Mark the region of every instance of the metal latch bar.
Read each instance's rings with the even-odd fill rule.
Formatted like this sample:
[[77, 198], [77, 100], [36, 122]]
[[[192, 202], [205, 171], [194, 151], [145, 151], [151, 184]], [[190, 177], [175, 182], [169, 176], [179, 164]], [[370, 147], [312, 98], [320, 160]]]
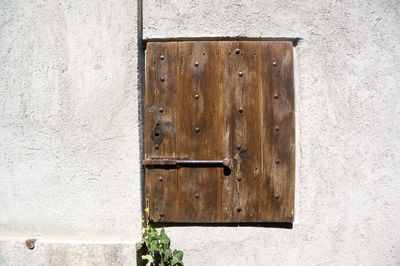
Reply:
[[222, 165], [226, 167], [230, 168], [231, 162], [232, 161], [228, 158], [224, 158], [223, 160], [192, 160], [186, 157], [155, 157], [149, 156], [144, 160], [143, 161], [143, 165], [148, 166], [161, 166], [165, 165], [166, 166], [187, 165]]

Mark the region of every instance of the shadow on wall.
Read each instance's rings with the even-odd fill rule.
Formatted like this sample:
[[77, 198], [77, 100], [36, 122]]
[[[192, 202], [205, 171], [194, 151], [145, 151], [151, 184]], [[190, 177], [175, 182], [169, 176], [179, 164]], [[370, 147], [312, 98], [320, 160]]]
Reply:
[[274, 228], [289, 229], [293, 229], [293, 223], [280, 223], [282, 222], [276, 223], [271, 222], [269, 223], [160, 223], [152, 224], [155, 228], [170, 227], [178, 226], [179, 227], [191, 227], [195, 226], [206, 227], [255, 227]]

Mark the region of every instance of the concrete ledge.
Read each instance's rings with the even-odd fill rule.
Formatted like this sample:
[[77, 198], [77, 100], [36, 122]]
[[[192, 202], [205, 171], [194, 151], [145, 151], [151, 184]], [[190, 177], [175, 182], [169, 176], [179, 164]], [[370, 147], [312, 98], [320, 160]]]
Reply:
[[65, 242], [45, 241], [37, 240], [33, 249], [28, 249], [24, 240], [6, 239], [0, 239], [0, 265], [76, 265], [84, 266], [85, 265], [136, 265], [136, 243], [125, 243], [77, 242]]

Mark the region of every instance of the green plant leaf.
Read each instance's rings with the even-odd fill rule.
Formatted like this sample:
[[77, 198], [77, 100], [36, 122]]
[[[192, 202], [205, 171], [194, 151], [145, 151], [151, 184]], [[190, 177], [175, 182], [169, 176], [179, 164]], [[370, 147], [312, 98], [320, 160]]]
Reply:
[[182, 258], [183, 260], [183, 253], [182, 251], [174, 250], [173, 252], [173, 256], [171, 262], [171, 264], [172, 266], [177, 265], [183, 265]]
[[156, 239], [152, 241], [151, 241], [148, 248], [149, 248], [150, 251], [153, 252], [157, 251], [158, 252], [160, 251], [158, 243], [158, 240]]
[[168, 249], [170, 245], [170, 239], [165, 233], [164, 227], [161, 231], [160, 236], [160, 242], [163, 246], [164, 249]]
[[172, 253], [170, 249], [166, 249], [164, 252], [164, 262], [169, 262], [172, 258]]
[[149, 255], [142, 255], [142, 259], [148, 260], [149, 262], [153, 263], [154, 261], [153, 257], [152, 256], [148, 254]]
[[158, 238], [158, 233], [155, 229], [150, 227], [147, 234], [147, 239], [148, 237], [149, 242], [151, 242], [156, 239]]
[[165, 266], [183, 266], [183, 252], [181, 251], [175, 250], [171, 253], [170, 244], [171, 240], [167, 235], [164, 228], [162, 228], [159, 234], [156, 229], [153, 228], [147, 224], [146, 229], [144, 233], [144, 238], [145, 242], [150, 254], [142, 256], [142, 258], [147, 260], [155, 265], [161, 264]]

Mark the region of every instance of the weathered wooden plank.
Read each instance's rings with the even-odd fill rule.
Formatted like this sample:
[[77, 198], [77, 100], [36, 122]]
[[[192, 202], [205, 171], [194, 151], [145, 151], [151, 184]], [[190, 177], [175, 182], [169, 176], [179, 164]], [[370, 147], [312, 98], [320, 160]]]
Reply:
[[223, 95], [220, 100], [222, 105], [222, 115], [224, 123], [224, 143], [223, 147], [224, 155], [233, 158], [233, 168], [230, 175], [225, 175], [221, 184], [220, 190], [221, 198], [220, 218], [221, 222], [258, 222], [258, 217], [259, 191], [261, 172], [260, 124], [260, 83], [259, 68], [260, 64], [259, 45], [257, 42], [220, 42], [220, 87]]
[[[186, 222], [190, 223], [217, 222], [293, 222], [294, 196], [295, 150], [293, 58], [291, 42], [241, 42], [223, 41], [219, 42], [182, 42], [148, 43], [146, 53], [145, 151], [145, 155], [160, 156], [186, 156], [194, 160], [221, 160], [226, 157], [233, 159], [231, 172], [215, 167], [183, 167], [179, 169], [150, 168], [146, 170], [146, 189], [151, 219], [156, 222]], [[158, 122], [166, 135], [158, 150], [150, 138], [152, 130]]]
[[220, 177], [219, 191], [220, 189], [219, 222], [238, 222], [238, 216], [237, 212], [238, 204], [238, 187], [239, 183], [237, 179], [239, 175], [237, 168], [237, 162], [234, 158], [236, 153], [235, 136], [235, 132], [234, 128], [237, 127], [237, 116], [233, 114], [238, 107], [240, 98], [237, 83], [238, 77], [237, 72], [237, 57], [234, 51], [238, 46], [238, 42], [219, 42], [219, 72], [220, 108], [220, 116], [223, 122], [221, 125], [223, 132], [222, 146], [223, 156], [232, 159], [232, 167], [230, 171], [225, 171], [224, 175]]
[[261, 189], [260, 222], [293, 222], [294, 212], [295, 161], [295, 155], [294, 90], [293, 57], [292, 46], [292, 42], [263, 42], [261, 45], [262, 64], [261, 71], [263, 94], [263, 105], [264, 111], [262, 132], [263, 159], [264, 163]]
[[[177, 43], [173, 42], [169, 43], [148, 43], [146, 51], [146, 75], [145, 116], [145, 155], [160, 156], [174, 156], [176, 148], [176, 135], [177, 93], [176, 89], [177, 83]], [[176, 199], [177, 189], [177, 174], [176, 169], [152, 168], [145, 168], [146, 199], [150, 212], [150, 218], [156, 222], [168, 222], [176, 220], [177, 203]], [[165, 136], [158, 148], [156, 147], [151, 138], [151, 134], [153, 129], [156, 125], [160, 126]]]
[[[180, 66], [179, 65], [178, 108], [179, 121], [177, 131], [178, 142], [177, 149], [179, 156], [187, 156], [191, 159], [197, 160], [206, 159], [221, 159], [219, 129], [220, 131], [220, 123], [217, 116], [219, 107], [218, 86], [218, 51], [216, 42], [180, 42], [178, 55]], [[178, 222], [216, 222], [218, 217], [218, 174], [223, 169], [216, 167], [199, 167], [183, 167], [178, 170], [178, 191], [179, 211]]]

